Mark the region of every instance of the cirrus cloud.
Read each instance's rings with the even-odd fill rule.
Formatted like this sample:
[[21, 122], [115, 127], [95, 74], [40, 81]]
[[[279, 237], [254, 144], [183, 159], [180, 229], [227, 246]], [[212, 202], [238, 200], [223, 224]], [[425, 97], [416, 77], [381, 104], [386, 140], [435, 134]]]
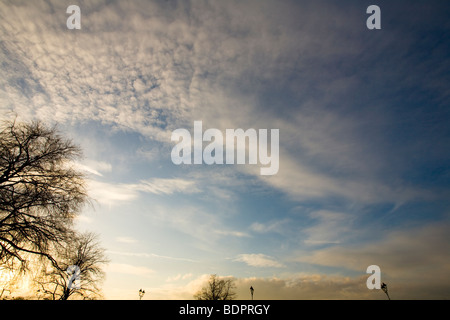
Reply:
[[274, 258], [273, 257], [262, 254], [240, 254], [232, 261], [243, 262], [247, 264], [247, 265], [255, 267], [273, 267], [280, 268], [285, 266]]

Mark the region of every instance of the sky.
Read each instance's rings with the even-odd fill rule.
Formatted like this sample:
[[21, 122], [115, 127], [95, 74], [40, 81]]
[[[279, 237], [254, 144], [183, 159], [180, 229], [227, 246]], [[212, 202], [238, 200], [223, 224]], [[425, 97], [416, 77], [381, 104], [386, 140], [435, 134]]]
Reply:
[[[58, 127], [60, 131], [83, 149], [84, 157], [74, 164], [86, 174], [91, 202], [76, 219], [77, 230], [97, 232], [109, 258], [103, 290], [106, 299], [138, 299], [138, 289], [147, 291], [143, 299], [191, 299], [211, 274], [235, 278], [237, 299], [250, 299], [249, 286], [255, 288], [255, 299], [387, 299], [381, 290], [368, 290], [366, 267], [377, 264], [392, 299], [450, 299], [450, 4], [446, 1], [172, 1], [102, 1], [0, 0], [0, 119], [39, 120]], [[185, 128], [193, 135], [194, 121], [202, 121], [203, 130], [252, 129], [279, 129], [279, 171], [274, 175], [260, 175], [261, 164], [174, 164], [170, 155], [177, 142], [171, 139], [173, 130]], [[366, 8], [374, 3], [380, 7], [381, 29], [368, 29]], [[68, 5], [78, 5], [81, 12], [81, 29], [67, 29]]]

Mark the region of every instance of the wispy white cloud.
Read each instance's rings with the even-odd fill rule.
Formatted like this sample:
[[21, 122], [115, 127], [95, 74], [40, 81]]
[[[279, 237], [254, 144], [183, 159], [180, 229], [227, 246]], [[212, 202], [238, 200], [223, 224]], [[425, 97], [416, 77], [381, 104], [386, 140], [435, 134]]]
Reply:
[[249, 237], [251, 236], [247, 233], [239, 231], [227, 230], [215, 230], [215, 233], [220, 235], [227, 236], [239, 237], [240, 238], [245, 237]]
[[128, 274], [137, 276], [142, 277], [150, 277], [153, 273], [154, 275], [154, 270], [144, 266], [137, 266], [129, 264], [115, 263], [110, 263], [105, 267], [105, 271], [107, 272], [116, 273]]
[[168, 153], [168, 150], [161, 150], [161, 148], [153, 147], [152, 148], [140, 147], [137, 151], [137, 156], [144, 158], [145, 160], [149, 162], [153, 161], [157, 159], [162, 155], [160, 154], [164, 152]]
[[286, 226], [293, 222], [292, 221], [286, 218], [285, 219], [279, 220], [273, 220], [265, 223], [255, 222], [250, 225], [250, 230], [257, 233], [271, 233], [269, 232], [281, 233], [286, 232]]
[[131, 237], [121, 236], [120, 237], [116, 237], [116, 241], [121, 243], [125, 243], [130, 244], [136, 243], [139, 241], [136, 239]]
[[185, 280], [193, 277], [193, 274], [191, 273], [188, 273], [184, 274], [178, 274], [175, 276], [168, 277], [166, 281], [168, 282], [172, 282], [181, 280]]
[[303, 231], [306, 235], [306, 239], [304, 239], [304, 243], [309, 244], [336, 244], [340, 242], [344, 239], [348, 238], [349, 234], [355, 235], [359, 232], [352, 227], [352, 222], [354, 219], [353, 215], [343, 213], [324, 210], [320, 210], [310, 213], [310, 217], [317, 221], [317, 223], [310, 227], [304, 229]]
[[154, 179], [143, 180], [135, 184], [129, 184], [121, 183], [115, 184], [88, 179], [88, 188], [89, 194], [93, 199], [101, 204], [112, 205], [133, 200], [139, 197], [140, 193], [149, 193], [159, 195], [169, 195], [175, 193], [196, 193], [201, 191], [197, 187], [195, 182], [182, 179], [174, 179], [152, 178]]
[[144, 192], [156, 194], [171, 194], [180, 192], [183, 193], [196, 193], [200, 192], [195, 182], [189, 180], [174, 178], [172, 179], [155, 178], [147, 180], [143, 180], [138, 184], [130, 185], [131, 188]]
[[99, 161], [88, 160], [83, 163], [76, 162], [73, 164], [75, 168], [81, 171], [84, 171], [91, 174], [102, 177], [104, 175], [100, 172], [111, 172], [112, 170], [112, 165], [108, 163]]
[[283, 267], [285, 266], [274, 258], [263, 254], [239, 254], [234, 260], [234, 261], [243, 262], [250, 266], [257, 267], [274, 267], [278, 268]]
[[193, 259], [185, 258], [168, 256], [151, 253], [139, 252], [131, 252], [111, 251], [107, 251], [110, 253], [116, 255], [127, 256], [132, 257], [153, 258], [159, 258], [164, 259], [181, 261], [190, 262], [199, 262]]
[[115, 205], [122, 202], [127, 202], [136, 199], [139, 195], [138, 191], [126, 184], [114, 184], [92, 180], [88, 180], [88, 192], [90, 197], [95, 201], [101, 204], [110, 206]]
[[238, 226], [236, 226], [229, 218], [238, 215], [232, 209], [223, 207], [215, 202], [211, 204], [207, 201], [205, 205], [179, 204], [175, 203], [160, 205], [154, 205], [151, 213], [148, 214], [148, 218], [155, 224], [163, 228], [167, 228], [173, 237], [181, 237], [185, 240], [184, 245], [188, 247], [199, 249], [205, 252], [217, 252], [221, 250], [227, 250], [228, 246], [228, 242], [252, 236], [248, 234]]

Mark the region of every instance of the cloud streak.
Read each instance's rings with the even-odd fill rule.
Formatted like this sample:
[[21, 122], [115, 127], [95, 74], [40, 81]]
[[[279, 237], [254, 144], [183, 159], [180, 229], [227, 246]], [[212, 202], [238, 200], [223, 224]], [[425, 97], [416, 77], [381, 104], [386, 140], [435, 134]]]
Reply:
[[233, 260], [239, 262], [243, 262], [250, 266], [255, 267], [271, 267], [280, 268], [284, 265], [272, 257], [262, 254], [240, 254]]
[[116, 184], [92, 180], [88, 180], [89, 192], [90, 196], [101, 204], [113, 205], [118, 203], [131, 201], [137, 199], [141, 193], [146, 193], [158, 195], [170, 195], [176, 193], [196, 193], [201, 191], [196, 186], [194, 181], [192, 181], [181, 179], [174, 179], [154, 178], [147, 180], [142, 180], [136, 184]]
[[117, 242], [129, 244], [133, 244], [138, 242], [138, 240], [131, 237], [119, 236], [121, 237], [117, 237], [116, 240]]
[[178, 261], [193, 262], [199, 262], [197, 261], [192, 259], [175, 257], [160, 255], [152, 253], [135, 253], [131, 252], [111, 251], [107, 251], [110, 253], [116, 255], [126, 256], [133, 257], [152, 258], [158, 258], [172, 260]]
[[129, 264], [114, 263], [110, 263], [106, 268], [106, 272], [127, 274], [142, 277], [149, 277], [153, 275], [155, 271], [144, 266], [136, 266]]

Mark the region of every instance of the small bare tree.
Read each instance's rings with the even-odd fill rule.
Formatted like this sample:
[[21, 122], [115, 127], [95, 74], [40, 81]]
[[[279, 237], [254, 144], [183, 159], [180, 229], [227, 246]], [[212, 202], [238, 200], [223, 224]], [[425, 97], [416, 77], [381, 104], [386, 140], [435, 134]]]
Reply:
[[234, 291], [236, 287], [234, 283], [234, 279], [228, 278], [220, 278], [215, 274], [211, 274], [208, 283], [198, 292], [194, 296], [195, 299], [200, 300], [233, 300], [236, 295], [235, 291]]
[[54, 128], [48, 128], [39, 122], [21, 123], [14, 121], [3, 123], [0, 130], [0, 264], [10, 264], [11, 259], [20, 262], [21, 267], [26, 267], [26, 254], [36, 254], [42, 257], [46, 257], [56, 264], [50, 253], [51, 247], [63, 240], [71, 229], [73, 219], [88, 199], [85, 191], [83, 174], [70, 167], [70, 162], [81, 156], [81, 150], [70, 141], [62, 138]]
[[45, 264], [41, 266], [34, 280], [40, 294], [47, 298], [54, 300], [66, 300], [72, 297], [86, 299], [95, 299], [101, 297], [100, 285], [103, 281], [104, 275], [103, 267], [109, 262], [105, 254], [105, 250], [101, 247], [96, 235], [92, 233], [84, 233], [79, 235], [74, 235], [65, 240], [63, 247], [59, 247], [54, 257], [58, 263], [58, 268], [50, 263]]

